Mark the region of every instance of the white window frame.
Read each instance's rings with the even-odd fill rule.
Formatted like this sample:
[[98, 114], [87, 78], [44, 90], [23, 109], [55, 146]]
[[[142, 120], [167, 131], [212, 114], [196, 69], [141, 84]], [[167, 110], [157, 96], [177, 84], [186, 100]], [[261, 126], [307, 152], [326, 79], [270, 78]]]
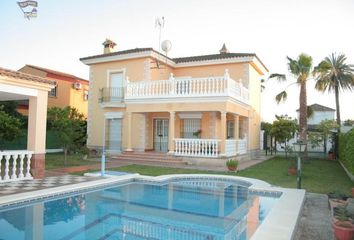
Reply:
[[115, 73], [122, 73], [123, 77], [123, 81], [122, 85], [125, 86], [126, 86], [126, 68], [121, 68], [119, 69], [108, 69], [107, 72], [107, 76], [106, 87], [110, 87], [111, 75]]

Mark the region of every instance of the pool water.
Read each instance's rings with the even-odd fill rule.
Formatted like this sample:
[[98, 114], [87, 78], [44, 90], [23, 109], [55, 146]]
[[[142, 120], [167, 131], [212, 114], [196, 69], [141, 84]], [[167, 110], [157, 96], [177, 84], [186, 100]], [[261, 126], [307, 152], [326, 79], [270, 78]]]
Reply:
[[41, 239], [60, 239], [64, 240], [75, 239], [124, 239], [129, 240], [150, 239], [213, 240], [225, 239], [236, 240], [248, 240], [276, 202], [278, 198], [262, 196], [249, 190], [247, 186], [243, 186], [234, 182], [202, 180], [190, 180], [186, 181], [173, 181], [160, 184], [140, 181], [134, 181], [102, 189], [61, 198], [48, 200], [10, 208], [0, 208], [0, 240]]

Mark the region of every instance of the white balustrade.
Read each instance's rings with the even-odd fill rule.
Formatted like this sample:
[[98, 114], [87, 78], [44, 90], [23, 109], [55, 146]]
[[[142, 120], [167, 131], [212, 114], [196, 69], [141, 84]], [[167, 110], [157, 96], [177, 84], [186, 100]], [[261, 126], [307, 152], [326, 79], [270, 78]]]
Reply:
[[175, 155], [178, 156], [183, 156], [204, 157], [218, 157], [219, 151], [219, 144], [220, 140], [216, 139], [191, 139], [177, 138], [179, 139], [174, 139], [175, 143]]
[[190, 97], [217, 96], [229, 96], [241, 101], [248, 103], [249, 97], [249, 92], [247, 88], [242, 85], [242, 82], [238, 82], [230, 78], [227, 70], [226, 69], [224, 76], [197, 78], [174, 78], [172, 74], [168, 80], [157, 80], [133, 82], [127, 82], [125, 99], [130, 100], [140, 99], [167, 98]]
[[243, 139], [230, 139], [226, 140], [225, 149], [226, 156], [234, 156], [247, 153], [247, 139], [245, 138]]
[[248, 143], [247, 138], [242, 139], [236, 140], [238, 141], [237, 146], [238, 144], [238, 149], [237, 153], [240, 154], [246, 154], [247, 152], [247, 147], [248, 149], [247, 143], [247, 141]]
[[237, 146], [238, 140], [232, 139], [227, 139], [225, 143], [225, 152], [226, 156], [236, 156], [237, 154]]
[[[33, 178], [30, 173], [30, 170], [31, 160], [33, 152], [29, 151], [0, 151], [0, 183], [10, 181], [22, 180], [27, 179], [33, 179]], [[1, 164], [3, 163], [4, 165]]]

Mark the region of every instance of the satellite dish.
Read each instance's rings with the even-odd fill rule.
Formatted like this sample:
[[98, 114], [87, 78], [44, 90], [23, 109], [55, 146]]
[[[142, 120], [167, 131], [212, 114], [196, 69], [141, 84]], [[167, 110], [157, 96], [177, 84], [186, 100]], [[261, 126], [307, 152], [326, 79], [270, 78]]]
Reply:
[[170, 40], [165, 40], [161, 43], [161, 47], [162, 49], [166, 54], [167, 56], [167, 53], [171, 50], [172, 44]]

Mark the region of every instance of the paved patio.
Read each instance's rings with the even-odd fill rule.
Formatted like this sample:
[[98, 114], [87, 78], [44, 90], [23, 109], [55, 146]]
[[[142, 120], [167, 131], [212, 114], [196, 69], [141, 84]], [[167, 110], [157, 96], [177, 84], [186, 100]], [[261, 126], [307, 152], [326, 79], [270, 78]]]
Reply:
[[93, 181], [99, 179], [98, 177], [88, 177], [82, 176], [66, 175], [62, 175], [64, 176], [59, 176], [47, 177], [43, 179], [26, 180], [3, 183], [0, 183], [0, 197], [7, 196], [13, 194], [28, 192], [57, 187], [83, 182]]

